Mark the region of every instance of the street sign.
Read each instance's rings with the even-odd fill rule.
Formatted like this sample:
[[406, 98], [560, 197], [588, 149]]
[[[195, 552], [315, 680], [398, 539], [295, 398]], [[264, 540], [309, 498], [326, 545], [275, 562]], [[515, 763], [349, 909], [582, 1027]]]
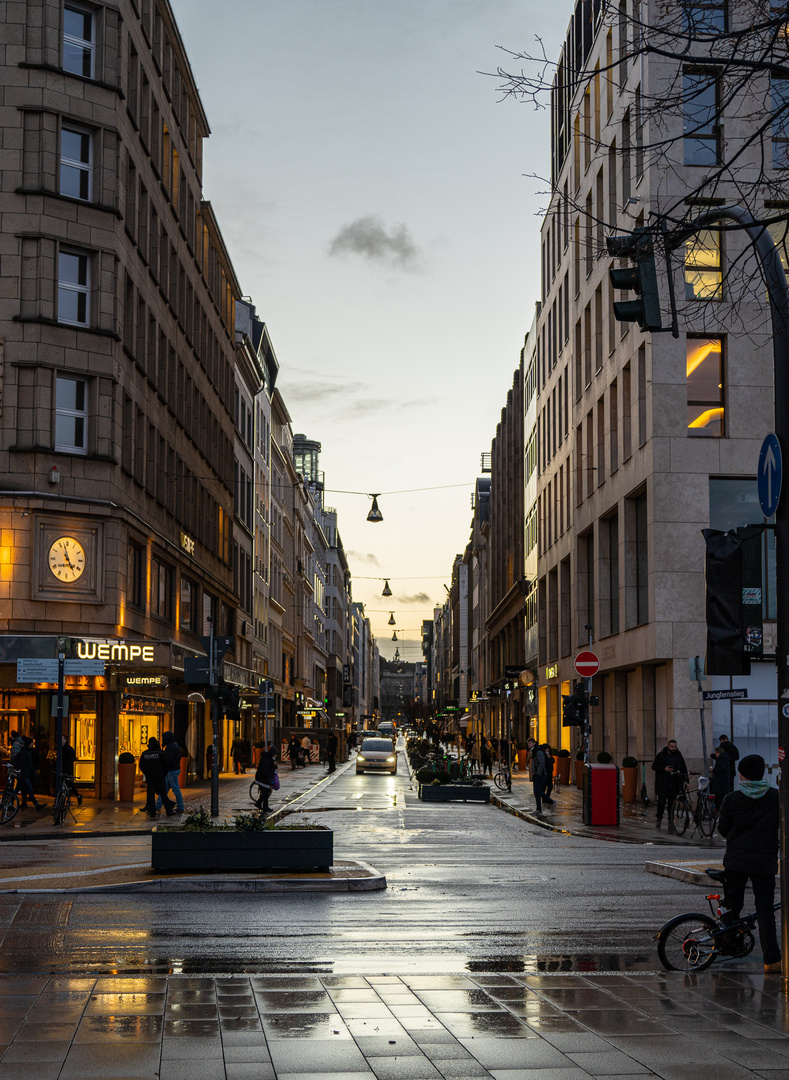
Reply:
[[765, 517], [770, 518], [775, 514], [780, 497], [782, 481], [782, 454], [780, 444], [777, 437], [773, 432], [765, 437], [760, 450], [757, 471], [757, 488], [760, 507]]
[[704, 701], [727, 700], [740, 700], [747, 699], [748, 695], [747, 689], [733, 689], [729, 690], [712, 690], [702, 691], [702, 698]]
[[[58, 659], [23, 658], [17, 660], [17, 682], [58, 682]], [[88, 660], [66, 659], [64, 663], [64, 675], [69, 676], [80, 676], [85, 677], [102, 676], [106, 673], [104, 661], [92, 659]]]
[[599, 659], [596, 654], [590, 651], [583, 651], [576, 656], [574, 664], [576, 672], [581, 676], [588, 678], [592, 677], [598, 672], [600, 664]]

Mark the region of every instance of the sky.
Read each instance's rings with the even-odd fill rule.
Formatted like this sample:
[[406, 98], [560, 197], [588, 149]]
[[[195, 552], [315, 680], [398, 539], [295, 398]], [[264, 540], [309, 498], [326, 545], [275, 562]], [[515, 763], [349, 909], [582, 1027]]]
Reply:
[[[455, 555], [463, 552], [470, 536], [474, 484], [495, 432], [539, 295], [540, 213], [546, 204], [545, 185], [532, 177], [549, 174], [550, 112], [499, 97], [499, 79], [482, 74], [507, 66], [506, 50], [533, 49], [538, 36], [556, 58], [571, 14], [570, 4], [540, 4], [535, 0], [223, 0], [171, 0], [212, 132], [204, 148], [203, 194], [213, 205], [243, 291], [267, 324], [280, 366], [278, 382], [296, 431], [321, 442], [327, 505], [335, 508], [352, 575], [353, 599], [364, 604], [383, 656], [418, 661], [421, 623], [445, 597]], [[368, 523], [369, 494], [380, 492], [381, 524]], [[380, 595], [387, 577], [394, 596]]]

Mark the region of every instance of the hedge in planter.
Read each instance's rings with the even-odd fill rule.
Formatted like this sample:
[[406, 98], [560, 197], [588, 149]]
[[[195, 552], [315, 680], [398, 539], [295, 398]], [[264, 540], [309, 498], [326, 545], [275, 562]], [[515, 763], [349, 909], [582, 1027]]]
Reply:
[[476, 785], [460, 783], [427, 783], [419, 783], [418, 794], [419, 799], [423, 801], [444, 802], [455, 801], [490, 803], [490, 787], [486, 785]]
[[328, 872], [333, 862], [333, 831], [322, 826], [268, 826], [262, 814], [237, 815], [232, 826], [216, 826], [202, 806], [199, 811], [188, 816], [181, 827], [165, 827], [152, 829], [152, 869], [168, 871], [254, 871], [276, 869], [322, 870]]

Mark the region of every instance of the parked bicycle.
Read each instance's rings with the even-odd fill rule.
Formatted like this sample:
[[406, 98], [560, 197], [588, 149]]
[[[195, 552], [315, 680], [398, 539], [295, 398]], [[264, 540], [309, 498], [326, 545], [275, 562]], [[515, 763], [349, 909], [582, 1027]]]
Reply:
[[498, 771], [494, 774], [493, 779], [495, 786], [500, 790], [506, 790], [511, 793], [512, 787], [512, 778], [509, 763], [505, 761], [500, 761]]
[[8, 763], [5, 787], [0, 798], [0, 825], [10, 822], [20, 809], [20, 801], [17, 789], [20, 772]]
[[[749, 955], [755, 945], [754, 929], [757, 923], [757, 917], [755, 912], [728, 923], [720, 902], [722, 898], [721, 894], [709, 894], [706, 898], [709, 904], [711, 914], [688, 913], [677, 916], [667, 922], [656, 935], [658, 956], [663, 966], [669, 970], [690, 972], [704, 970], [717, 959], [741, 958]], [[708, 868], [704, 871], [709, 877], [725, 886], [725, 871]], [[781, 905], [776, 903], [773, 910], [778, 910]]]
[[450, 775], [453, 781], [460, 781], [473, 784], [482, 784], [483, 779], [479, 771], [479, 762], [475, 759], [468, 756], [464, 756], [450, 762], [448, 769]]
[[58, 773], [56, 777], [57, 783], [57, 792], [53, 806], [53, 823], [57, 825], [65, 823], [67, 813], [71, 815], [72, 819], [76, 824], [76, 819], [71, 807], [72, 798], [77, 801], [78, 805], [82, 805], [82, 798], [77, 789], [71, 776]]
[[677, 835], [684, 835], [692, 821], [694, 833], [697, 829], [704, 837], [711, 837], [715, 831], [718, 816], [714, 798], [709, 791], [709, 780], [705, 777], [699, 776], [697, 788], [691, 789], [687, 780], [672, 804], [670, 817]]

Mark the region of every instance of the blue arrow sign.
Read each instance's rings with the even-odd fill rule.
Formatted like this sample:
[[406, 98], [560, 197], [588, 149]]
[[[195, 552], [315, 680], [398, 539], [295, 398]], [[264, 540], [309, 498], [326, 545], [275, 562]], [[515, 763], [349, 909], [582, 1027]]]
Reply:
[[775, 514], [778, 504], [781, 491], [782, 479], [782, 457], [781, 448], [777, 437], [773, 432], [765, 437], [760, 450], [757, 473], [757, 483], [759, 503], [765, 518], [770, 518]]

